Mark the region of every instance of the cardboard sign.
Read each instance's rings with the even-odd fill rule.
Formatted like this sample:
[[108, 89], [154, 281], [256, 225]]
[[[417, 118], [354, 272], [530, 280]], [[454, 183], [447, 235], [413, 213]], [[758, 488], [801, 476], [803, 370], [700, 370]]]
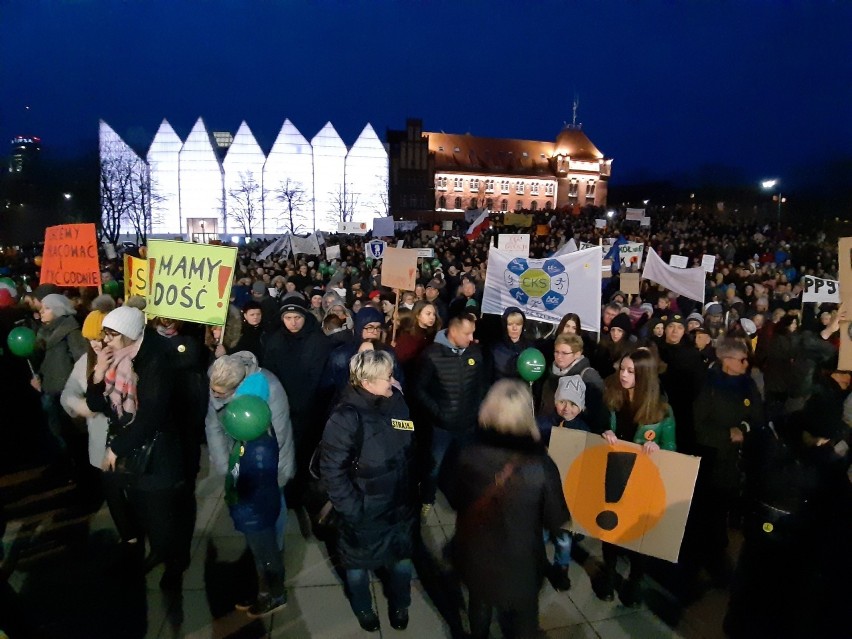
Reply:
[[149, 292], [150, 278], [150, 264], [146, 259], [133, 257], [129, 255], [124, 255], [124, 296], [125, 300], [131, 296], [136, 295], [147, 298]]
[[429, 230], [421, 230], [420, 234], [421, 242], [427, 242], [433, 238], [437, 237], [437, 232]]
[[154, 316], [213, 325], [224, 325], [227, 317], [232, 280], [238, 247], [231, 247], [163, 240], [150, 240], [148, 250], [151, 278], [151, 286], [147, 299], [146, 314]]
[[394, 237], [394, 222], [392, 217], [378, 217], [373, 219], [373, 223], [372, 232], [374, 237]]
[[419, 258], [434, 258], [435, 253], [433, 248], [419, 248], [417, 250]]
[[101, 286], [101, 280], [95, 224], [67, 224], [48, 227], [45, 231], [45, 240], [41, 270], [40, 283], [52, 283], [62, 287]]
[[635, 221], [640, 221], [644, 219], [645, 215], [645, 209], [633, 208], [626, 208], [626, 220]]
[[521, 257], [529, 257], [530, 235], [526, 234], [498, 234], [498, 248], [502, 251], [512, 253]]
[[451, 220], [443, 220], [442, 223], [442, 227], [441, 227], [443, 231], [452, 231], [453, 229], [453, 221]]
[[838, 281], [815, 277], [806, 274], [803, 278], [804, 289], [802, 299], [803, 302], [813, 302], [840, 303], [841, 299]]
[[701, 458], [663, 450], [650, 454], [644, 453], [639, 445], [624, 440], [611, 447], [601, 436], [569, 429], [557, 428], [552, 431], [549, 453], [559, 469], [566, 501], [572, 516], [570, 529], [641, 553], [673, 562], [677, 562]]
[[551, 228], [548, 224], [538, 224], [536, 227], [536, 236], [546, 236], [550, 234]]
[[366, 258], [375, 260], [382, 259], [385, 252], [388, 247], [387, 242], [380, 240], [372, 240], [364, 245]]
[[338, 233], [345, 234], [365, 235], [370, 229], [368, 228], [366, 223], [356, 222], [340, 222], [338, 225]]
[[417, 249], [403, 249], [391, 247], [386, 247], [382, 261], [381, 272], [381, 284], [392, 289], [406, 290], [413, 291], [416, 284], [417, 265], [418, 253]]
[[686, 269], [689, 265], [688, 258], [685, 256], [672, 254], [670, 257], [669, 265], [674, 267]]
[[[852, 309], [852, 237], [839, 238], [838, 245], [839, 283], [841, 303], [841, 310]], [[840, 321], [840, 345], [838, 370], [852, 370], [852, 336], [849, 331], [852, 326], [852, 321]]]
[[705, 272], [709, 273], [713, 273], [715, 268], [715, 264], [716, 256], [706, 254], [702, 256], [702, 260], [701, 265]]
[[340, 259], [340, 248], [339, 244], [334, 246], [326, 246], [326, 259], [330, 261], [336, 259]]
[[640, 291], [640, 274], [637, 272], [621, 272], [620, 277], [620, 284], [619, 288], [625, 293], [629, 295], [638, 295]]

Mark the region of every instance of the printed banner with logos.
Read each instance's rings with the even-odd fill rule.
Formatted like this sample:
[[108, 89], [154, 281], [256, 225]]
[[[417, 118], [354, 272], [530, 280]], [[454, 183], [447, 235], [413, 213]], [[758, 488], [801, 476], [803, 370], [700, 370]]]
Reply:
[[416, 283], [418, 249], [410, 249], [386, 247], [383, 253], [381, 272], [381, 286], [404, 291], [413, 291]]
[[69, 224], [47, 227], [45, 231], [45, 239], [39, 283], [51, 283], [61, 287], [100, 286], [101, 280], [95, 224]]
[[150, 276], [150, 266], [148, 260], [125, 255], [124, 258], [124, 292], [125, 300], [132, 295], [136, 295], [147, 298], [149, 292]]
[[151, 285], [147, 298], [146, 315], [213, 325], [224, 325], [227, 317], [231, 289], [238, 248], [233, 247], [165, 240], [148, 240], [148, 258], [150, 263]]
[[801, 279], [804, 286], [802, 298], [803, 302], [835, 303], [839, 304], [841, 301], [839, 281], [815, 277], [815, 276], [806, 275]]
[[338, 222], [338, 233], [345, 234], [349, 234], [364, 235], [370, 231], [366, 223], [358, 222]]
[[526, 234], [498, 234], [498, 245], [500, 250], [518, 256], [525, 257], [529, 257], [530, 235]]
[[599, 332], [601, 277], [601, 263], [599, 247], [541, 260], [521, 257], [494, 248], [488, 251], [488, 265], [482, 307], [484, 313], [501, 315], [507, 307], [517, 306], [530, 318], [554, 324], [558, 324], [567, 312], [577, 313], [582, 320], [582, 329]]
[[384, 253], [388, 246], [387, 242], [382, 240], [372, 240], [364, 244], [366, 258], [374, 260], [382, 259]]
[[271, 256], [280, 254], [286, 258], [289, 254], [291, 250], [291, 237], [289, 232], [271, 243], [264, 249], [258, 257], [259, 260], [264, 260]]
[[643, 243], [628, 242], [619, 246], [619, 258], [621, 267], [627, 269], [640, 268], [642, 264], [644, 245]]

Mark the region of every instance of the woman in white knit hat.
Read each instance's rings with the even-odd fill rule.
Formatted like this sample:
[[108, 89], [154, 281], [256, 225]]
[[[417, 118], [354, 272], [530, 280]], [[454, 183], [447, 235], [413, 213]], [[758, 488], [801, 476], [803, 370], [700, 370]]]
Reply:
[[160, 583], [162, 589], [181, 589], [182, 574], [189, 562], [188, 550], [179, 541], [179, 484], [183, 478], [180, 442], [173, 418], [171, 371], [158, 339], [145, 337], [145, 316], [139, 309], [123, 306], [110, 312], [103, 320], [103, 344], [87, 387], [86, 400], [90, 410], [105, 413], [109, 422], [105, 454], [102, 467], [105, 472], [108, 505], [127, 549], [142, 552], [141, 535], [149, 538], [150, 552], [144, 563], [145, 573], [164, 562], [166, 568]]

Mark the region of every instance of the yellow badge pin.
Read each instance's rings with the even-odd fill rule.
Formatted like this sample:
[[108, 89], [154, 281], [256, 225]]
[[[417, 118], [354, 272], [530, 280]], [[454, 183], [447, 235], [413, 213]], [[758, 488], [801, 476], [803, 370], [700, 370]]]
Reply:
[[414, 426], [413, 421], [407, 420], [392, 419], [392, 425], [394, 429], [401, 430], [410, 431], [414, 431]]
[[751, 403], [749, 399], [747, 398], [745, 399], [744, 400], [744, 406], [749, 407]]
[[475, 365], [475, 361], [473, 358], [469, 358], [468, 360], [468, 364], [469, 366], [473, 366]]

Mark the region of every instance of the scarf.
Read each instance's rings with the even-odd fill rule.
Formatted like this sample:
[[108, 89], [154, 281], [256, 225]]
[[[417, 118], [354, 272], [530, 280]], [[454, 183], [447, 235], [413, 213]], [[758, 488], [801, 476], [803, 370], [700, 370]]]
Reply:
[[178, 328], [176, 324], [172, 324], [167, 326], [159, 325], [156, 328], [158, 334], [165, 337], [170, 338], [176, 335], [178, 331]]
[[551, 365], [551, 374], [557, 377], [567, 376], [573, 365], [573, 364], [565, 369], [561, 369], [557, 366], [555, 362]]
[[129, 345], [114, 352], [114, 359], [104, 378], [105, 384], [105, 394], [109, 399], [111, 405], [120, 420], [126, 425], [132, 422], [138, 409], [137, 387], [138, 377], [133, 369], [133, 359], [137, 354], [142, 343], [141, 339]]

